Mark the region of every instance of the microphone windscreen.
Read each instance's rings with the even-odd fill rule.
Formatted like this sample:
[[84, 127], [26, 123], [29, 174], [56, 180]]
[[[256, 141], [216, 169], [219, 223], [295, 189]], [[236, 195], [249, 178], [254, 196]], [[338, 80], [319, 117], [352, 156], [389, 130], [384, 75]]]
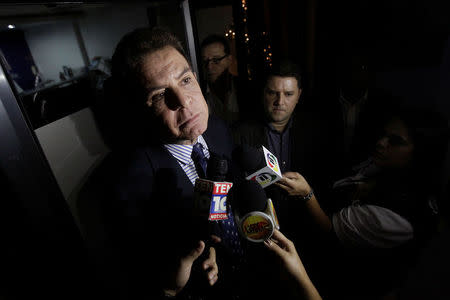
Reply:
[[225, 181], [228, 171], [228, 161], [224, 158], [214, 153], [210, 153], [210, 157], [208, 162], [207, 173], [207, 178], [213, 181]]
[[234, 184], [229, 191], [227, 201], [238, 215], [243, 216], [249, 212], [260, 211], [264, 211], [266, 207], [267, 201], [267, 197], [265, 192], [259, 183], [255, 181], [244, 180]]
[[236, 148], [233, 154], [234, 158], [238, 163], [242, 169], [244, 171], [250, 174], [264, 167], [265, 165], [264, 153], [263, 152], [262, 147], [253, 147], [245, 144]]

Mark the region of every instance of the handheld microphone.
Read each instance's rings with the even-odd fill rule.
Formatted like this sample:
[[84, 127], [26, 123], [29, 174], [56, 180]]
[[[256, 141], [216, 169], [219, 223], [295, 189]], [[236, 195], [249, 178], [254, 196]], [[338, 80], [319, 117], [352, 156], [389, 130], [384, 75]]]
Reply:
[[246, 180], [253, 180], [259, 183], [264, 189], [282, 178], [282, 176], [277, 158], [267, 149], [263, 146], [253, 147], [247, 145], [243, 145], [235, 150], [235, 156], [238, 162], [246, 174]]
[[265, 192], [261, 184], [254, 180], [246, 180], [234, 184], [230, 190], [228, 196], [228, 206], [233, 212], [235, 222], [237, 225], [242, 236], [248, 240], [254, 242], [262, 242], [271, 237], [275, 228], [279, 229], [279, 223], [271, 199], [267, 197]]
[[228, 170], [228, 163], [226, 159], [215, 154], [211, 153], [211, 156], [208, 162], [207, 174], [209, 179], [198, 178], [195, 183], [194, 190], [194, 203], [195, 209], [203, 215], [207, 215], [209, 221], [215, 221], [228, 219], [226, 202], [228, 192], [233, 183], [225, 181]]
[[196, 179], [194, 187], [194, 211], [198, 218], [200, 224], [195, 229], [199, 238], [205, 242], [205, 250], [194, 264], [192, 268], [191, 285], [198, 286], [198, 290], [206, 291], [211, 287], [206, 285], [203, 276], [203, 270], [200, 263], [207, 259], [209, 255], [209, 251], [210, 247], [214, 247], [215, 242], [211, 239], [211, 235], [215, 234], [215, 230], [217, 223], [212, 221], [226, 220], [228, 217], [226, 202], [228, 192], [233, 183], [225, 181], [228, 173], [228, 161], [223, 157], [210, 153], [206, 174], [208, 179], [200, 178]]

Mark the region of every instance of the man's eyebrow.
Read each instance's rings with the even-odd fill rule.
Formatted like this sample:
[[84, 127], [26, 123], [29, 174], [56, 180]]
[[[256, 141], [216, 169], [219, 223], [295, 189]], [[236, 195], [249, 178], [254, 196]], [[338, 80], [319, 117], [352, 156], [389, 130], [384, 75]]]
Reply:
[[[191, 72], [191, 68], [188, 66], [186, 66], [180, 73], [176, 78], [176, 80], [178, 80], [186, 74], [187, 72]], [[147, 89], [148, 93], [151, 93], [156, 90], [164, 89], [166, 87], [164, 86], [154, 86], [156, 87], [151, 87]]]
[[166, 88], [163, 86], [157, 86], [155, 87], [148, 88], [147, 92], [150, 94], [151, 93], [154, 91]]
[[188, 66], [186, 66], [180, 74], [175, 78], [178, 80], [186, 74], [186, 73], [191, 71], [191, 68]]

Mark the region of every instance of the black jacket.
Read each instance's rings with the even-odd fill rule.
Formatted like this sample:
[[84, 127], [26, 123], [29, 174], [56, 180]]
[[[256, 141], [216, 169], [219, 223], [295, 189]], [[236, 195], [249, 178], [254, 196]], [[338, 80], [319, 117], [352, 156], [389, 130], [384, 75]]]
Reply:
[[[115, 149], [95, 172], [89, 181], [84, 193], [90, 201], [96, 201], [103, 223], [104, 235], [101, 248], [105, 251], [98, 256], [108, 255], [104, 267], [116, 275], [106, 274], [106, 276], [120, 278], [115, 280], [115, 285], [122, 285], [120, 293], [125, 294], [117, 298], [134, 299], [158, 297], [162, 281], [167, 283], [166, 272], [177, 263], [177, 258], [193, 249], [203, 235], [208, 226], [207, 221], [193, 216], [194, 201], [193, 196], [194, 187], [176, 160], [163, 145], [155, 143], [132, 149]], [[184, 288], [184, 293], [193, 297], [200, 296], [204, 298], [229, 299], [230, 295], [242, 293], [234, 283], [237, 277], [229, 274], [237, 263], [226, 252], [226, 248], [219, 248], [217, 258], [222, 266], [220, 272], [221, 281], [212, 289], [195, 281], [195, 266], [188, 286]], [[228, 129], [222, 121], [210, 116], [207, 130], [203, 135], [210, 152], [231, 158], [233, 143]]]

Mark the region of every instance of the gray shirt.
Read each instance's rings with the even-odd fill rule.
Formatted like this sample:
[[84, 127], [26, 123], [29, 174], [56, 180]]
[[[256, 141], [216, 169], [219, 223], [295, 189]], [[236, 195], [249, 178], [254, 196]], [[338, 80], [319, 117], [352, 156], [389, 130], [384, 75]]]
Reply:
[[281, 172], [291, 171], [291, 144], [290, 140], [292, 124], [292, 116], [283, 132], [278, 132], [270, 123], [266, 123], [265, 132], [267, 137], [269, 150], [276, 156], [280, 164]]

